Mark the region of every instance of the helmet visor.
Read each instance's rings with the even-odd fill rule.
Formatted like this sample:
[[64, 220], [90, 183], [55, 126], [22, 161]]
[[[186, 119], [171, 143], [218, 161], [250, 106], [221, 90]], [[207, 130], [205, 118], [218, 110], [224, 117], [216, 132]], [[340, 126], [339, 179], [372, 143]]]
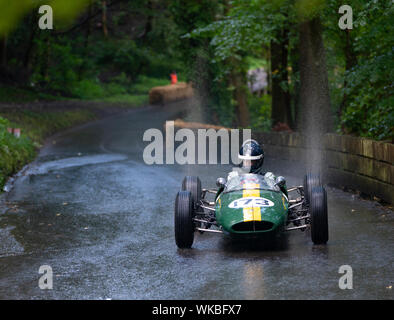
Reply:
[[258, 168], [259, 162], [261, 160], [252, 160], [244, 159], [246, 160], [242, 160], [241, 166], [242, 170], [246, 173], [252, 173]]

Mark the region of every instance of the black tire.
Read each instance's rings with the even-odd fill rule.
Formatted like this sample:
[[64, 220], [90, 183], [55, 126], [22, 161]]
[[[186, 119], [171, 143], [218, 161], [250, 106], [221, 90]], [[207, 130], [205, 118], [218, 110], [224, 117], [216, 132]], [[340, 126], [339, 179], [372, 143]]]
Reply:
[[199, 204], [201, 197], [202, 190], [201, 186], [201, 182], [199, 178], [195, 176], [185, 176], [185, 177], [182, 183], [182, 190], [185, 191], [190, 191], [192, 195], [194, 203], [195, 204]]
[[194, 210], [193, 205], [192, 194], [188, 191], [179, 191], [176, 197], [175, 206], [174, 224], [175, 226], [175, 239], [176, 243], [179, 248], [191, 248], [194, 238], [194, 225], [193, 220]]
[[304, 193], [306, 201], [306, 203], [310, 204], [311, 195], [312, 189], [313, 187], [320, 186], [321, 184], [320, 176], [317, 174], [315, 174], [309, 173], [305, 175], [304, 180], [303, 187], [304, 185]]
[[311, 194], [310, 214], [311, 224], [311, 237], [314, 244], [323, 244], [327, 243], [329, 235], [328, 232], [328, 225], [327, 202], [327, 196], [326, 191], [323, 186], [312, 187]]

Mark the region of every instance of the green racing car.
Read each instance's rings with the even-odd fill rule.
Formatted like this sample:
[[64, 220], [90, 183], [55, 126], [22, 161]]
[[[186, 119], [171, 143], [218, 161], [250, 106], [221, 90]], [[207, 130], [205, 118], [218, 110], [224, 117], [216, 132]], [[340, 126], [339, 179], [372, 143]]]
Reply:
[[[290, 188], [284, 190], [285, 181], [283, 177], [278, 177], [273, 181], [260, 174], [248, 173], [235, 174], [227, 181], [223, 178], [218, 178], [216, 183], [219, 189], [202, 189], [200, 178], [193, 176], [186, 176], [183, 181], [181, 190], [177, 194], [175, 204], [175, 240], [178, 248], [190, 248], [193, 244], [195, 232], [209, 232], [225, 234], [235, 238], [257, 238], [264, 242], [267, 238], [272, 239], [284, 232], [295, 230], [304, 231], [310, 229], [311, 239], [314, 244], [326, 244], [328, 239], [327, 196], [325, 188], [321, 185], [319, 175], [309, 174], [305, 175], [303, 185]], [[207, 194], [211, 194], [214, 199], [208, 200]]]

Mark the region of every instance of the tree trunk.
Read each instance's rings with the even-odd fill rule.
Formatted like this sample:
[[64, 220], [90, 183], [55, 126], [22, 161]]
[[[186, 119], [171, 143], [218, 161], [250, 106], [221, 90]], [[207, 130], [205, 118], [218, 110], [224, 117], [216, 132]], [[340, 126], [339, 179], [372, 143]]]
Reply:
[[45, 34], [44, 37], [45, 45], [45, 49], [42, 55], [40, 60], [42, 61], [41, 68], [41, 74], [43, 81], [42, 85], [44, 86], [48, 83], [49, 79], [50, 58], [51, 50], [51, 37], [47, 34]]
[[147, 4], [148, 14], [145, 25], [144, 36], [146, 37], [147, 34], [152, 31], [153, 19], [153, 4], [151, 0], [149, 0]]
[[305, 138], [306, 148], [306, 166], [308, 171], [321, 172], [324, 160], [321, 148], [323, 144], [323, 134], [329, 132], [332, 126], [332, 119], [327, 72], [326, 68], [324, 44], [323, 44], [321, 23], [319, 17], [316, 17], [311, 20], [300, 23], [300, 41], [299, 45], [300, 53], [300, 100], [299, 129]]
[[[231, 85], [235, 88], [233, 93], [233, 97], [236, 102], [236, 107], [237, 125], [244, 128], [248, 127], [250, 124], [250, 118], [248, 105], [247, 101], [246, 74], [239, 70], [238, 64], [234, 58], [230, 58], [226, 62], [233, 66], [232, 71], [230, 75], [230, 81]], [[227, 15], [232, 6], [231, 1], [225, 1], [225, 9], [224, 13]]]
[[242, 72], [238, 71], [233, 71], [231, 75], [231, 84], [235, 87], [234, 92], [234, 98], [236, 102], [236, 107], [237, 121], [237, 125], [244, 128], [249, 126], [250, 122], [250, 118], [247, 100], [247, 95], [245, 83], [245, 76]]
[[7, 64], [7, 37], [5, 34], [3, 37], [2, 35], [0, 42], [1, 40], [0, 57], [0, 63], [1, 67], [5, 69]]
[[[90, 36], [92, 32], [92, 20], [88, 18], [86, 29], [83, 51], [84, 51], [84, 58], [88, 60], [89, 54], [89, 42]], [[78, 77], [79, 81], [83, 78], [85, 70], [86, 70], [86, 64], [82, 63], [79, 68]], [[88, 0], [88, 5], [87, 16], [90, 17], [93, 15], [93, 4], [92, 0]]]
[[[345, 72], [350, 70], [353, 66], [357, 64], [357, 57], [354, 51], [352, 40], [350, 34], [351, 30], [347, 29], [345, 30], [346, 34], [346, 42], [344, 50], [345, 60]], [[347, 87], [347, 81], [345, 76], [343, 91], [344, 93], [338, 112], [338, 118], [341, 119], [343, 111], [345, 108], [347, 104], [347, 99], [348, 97], [345, 91]]]
[[299, 119], [300, 99], [300, 83], [296, 76], [295, 75], [299, 74], [299, 41], [297, 41], [294, 45], [293, 49], [291, 50], [289, 54], [290, 62], [292, 68], [292, 72], [293, 90], [290, 101], [291, 101], [293, 110], [293, 121], [294, 127], [299, 123]]
[[287, 68], [288, 64], [288, 30], [283, 29], [278, 36], [278, 39], [281, 39], [281, 43], [271, 42], [271, 64], [272, 86], [272, 110], [271, 117], [273, 126], [275, 126], [278, 122], [285, 123], [292, 127], [293, 125], [291, 114], [290, 95], [288, 88], [284, 90], [280, 83], [285, 83], [287, 86], [288, 80], [288, 72]]
[[[85, 39], [84, 48], [85, 52], [87, 52], [89, 44], [89, 39], [92, 32], [92, 19], [88, 19], [86, 31], [86, 35]], [[93, 0], [89, 0], [88, 5], [88, 17], [94, 16], [93, 15]]]
[[108, 35], [107, 18], [107, 2], [106, 0], [102, 0], [102, 28], [104, 36], [107, 37]]
[[325, 53], [322, 35], [322, 29], [319, 17], [300, 23], [300, 103], [299, 130], [304, 132], [309, 135], [315, 135], [321, 133], [325, 133], [331, 130], [332, 124], [332, 119], [327, 72], [326, 68]]
[[37, 27], [36, 16], [34, 11], [30, 16], [30, 34], [27, 47], [25, 52], [23, 64], [24, 68], [28, 71], [30, 69], [30, 65], [31, 57], [34, 45], [34, 40], [36, 35]]

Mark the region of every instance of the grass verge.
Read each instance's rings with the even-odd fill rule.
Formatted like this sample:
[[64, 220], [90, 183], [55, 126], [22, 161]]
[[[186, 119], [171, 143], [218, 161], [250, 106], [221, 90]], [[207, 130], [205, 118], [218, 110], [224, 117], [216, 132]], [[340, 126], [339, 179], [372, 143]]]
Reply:
[[130, 108], [142, 106], [147, 104], [149, 100], [149, 91], [152, 87], [165, 85], [169, 84], [169, 80], [165, 78], [155, 78], [144, 76], [139, 76], [136, 82], [131, 85], [128, 83], [118, 83], [114, 82], [108, 83], [101, 83], [93, 79], [84, 79], [74, 84], [71, 89], [71, 95], [67, 97], [44, 92], [31, 87], [22, 87], [0, 86], [0, 103], [6, 103], [13, 104], [46, 101], [82, 101], [105, 102], [117, 104], [124, 108]]
[[[87, 122], [95, 119], [96, 115], [92, 110], [75, 109], [68, 111], [49, 111], [13, 110], [6, 113], [0, 111], [0, 193], [8, 177], [20, 170], [23, 166], [34, 159], [38, 150], [45, 138], [57, 132], [73, 126]], [[21, 135], [19, 139], [12, 134], [8, 132], [6, 128], [21, 128]]]
[[4, 86], [0, 86], [0, 102], [7, 103], [22, 103], [36, 101], [44, 100], [46, 101], [61, 100], [61, 97], [54, 96], [50, 94], [36, 91], [30, 88], [18, 87]]

